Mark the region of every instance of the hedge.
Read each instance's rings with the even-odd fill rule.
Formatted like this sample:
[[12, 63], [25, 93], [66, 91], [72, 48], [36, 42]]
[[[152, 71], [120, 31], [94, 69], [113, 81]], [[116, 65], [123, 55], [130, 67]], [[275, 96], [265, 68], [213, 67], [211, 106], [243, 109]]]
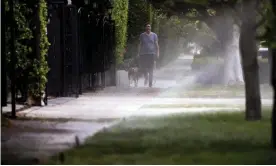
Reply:
[[118, 0], [114, 1], [114, 7], [112, 13], [112, 18], [113, 18], [115, 22], [116, 48], [115, 53], [117, 64], [121, 63], [123, 59], [123, 56], [126, 45], [127, 39], [128, 15], [129, 1], [127, 0]]
[[[14, 19], [15, 31], [16, 31], [14, 40], [15, 44], [15, 54], [16, 60], [15, 64], [16, 64], [15, 68], [16, 76], [16, 90], [21, 92], [25, 99], [27, 97], [28, 79], [29, 72], [31, 64], [32, 64], [31, 60], [28, 56], [32, 53], [33, 47], [32, 49], [31, 45], [27, 43], [33, 39], [33, 35], [28, 23], [29, 23], [29, 21], [26, 16], [31, 14], [31, 12], [26, 4], [22, 3], [15, 2], [14, 5]], [[5, 44], [5, 49], [7, 68], [7, 75], [11, 80], [11, 69], [15, 66], [12, 66], [11, 61], [11, 47], [10, 49], [11, 35], [10, 26], [13, 20], [13, 18], [10, 14], [10, 7], [8, 1], [9, 0], [5, 0], [5, 5], [6, 19], [5, 17], [6, 23], [5, 40], [6, 46]]]
[[[28, 95], [34, 97], [40, 97], [45, 88], [47, 80], [46, 76], [48, 71], [48, 67], [47, 63], [46, 56], [48, 50], [49, 44], [46, 32], [47, 20], [47, 6], [45, 0], [32, 0], [26, 1], [15, 2], [14, 6], [15, 30], [16, 28], [15, 39], [15, 48], [16, 64], [15, 68], [16, 72], [16, 87], [21, 93], [25, 98], [27, 94]], [[10, 72], [12, 67], [10, 62], [10, 58], [11, 52], [9, 42], [10, 44], [10, 24], [12, 20], [12, 17], [9, 13], [10, 9], [9, 7], [8, 0], [5, 0], [5, 12], [7, 12], [7, 30], [5, 33], [5, 39], [7, 44], [5, 53], [7, 58], [7, 72], [9, 77], [11, 73]], [[36, 51], [36, 43], [40, 44], [36, 53]], [[36, 39], [36, 35], [39, 38], [38, 43]], [[36, 32], [36, 27], [40, 29]], [[40, 23], [36, 25], [36, 21]], [[35, 13], [36, 8], [38, 12]]]
[[29, 92], [32, 96], [36, 98], [40, 98], [41, 94], [44, 93], [46, 87], [47, 79], [47, 74], [49, 70], [46, 57], [50, 43], [48, 42], [47, 31], [47, 5], [45, 0], [39, 0], [37, 11], [38, 17], [37, 28], [39, 28], [40, 29], [36, 33], [37, 40], [38, 38], [39, 45], [36, 57], [33, 61], [32, 66], [33, 70], [30, 74], [30, 78], [32, 81], [29, 85]]

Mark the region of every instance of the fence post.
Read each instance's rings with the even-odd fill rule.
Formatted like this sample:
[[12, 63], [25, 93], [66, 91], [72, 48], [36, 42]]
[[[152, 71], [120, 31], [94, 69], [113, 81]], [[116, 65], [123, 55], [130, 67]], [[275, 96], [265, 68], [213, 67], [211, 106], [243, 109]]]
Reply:
[[15, 67], [16, 63], [15, 48], [15, 26], [14, 9], [14, 0], [9, 0], [10, 12], [11, 17], [12, 15], [11, 26], [11, 39], [10, 43], [11, 53], [11, 87], [12, 107], [11, 114], [11, 118], [16, 118], [16, 87], [15, 83], [16, 79]]
[[115, 43], [116, 39], [115, 41], [116, 38], [115, 33], [116, 35], [115, 30], [115, 22], [116, 21], [112, 20], [112, 54], [113, 70], [113, 85], [116, 86], [117, 84], [117, 70], [116, 72], [117, 67], [116, 56], [115, 52], [116, 48], [116, 41]]
[[[6, 61], [6, 48], [5, 37], [3, 38], [1, 38], [1, 45], [2, 49], [1, 54], [2, 52], [1, 61], [1, 95], [1, 114], [2, 112], [2, 107], [7, 106], [7, 78]], [[6, 14], [4, 0], [2, 0], [1, 3], [2, 9], [1, 13], [2, 17], [2, 28], [1, 32], [4, 37], [6, 33], [6, 20], [7, 22], [5, 15], [6, 17]]]

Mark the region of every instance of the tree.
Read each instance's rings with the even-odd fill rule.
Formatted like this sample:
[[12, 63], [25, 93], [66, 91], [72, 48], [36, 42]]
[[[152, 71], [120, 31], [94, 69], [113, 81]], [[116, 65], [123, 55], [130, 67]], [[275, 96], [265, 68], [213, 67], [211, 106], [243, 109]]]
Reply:
[[[261, 118], [261, 107], [260, 92], [258, 72], [257, 52], [256, 48], [257, 48], [255, 36], [257, 23], [256, 7], [258, 4], [256, 0], [243, 0], [240, 7], [243, 8], [235, 8], [239, 1], [237, 0], [203, 0], [197, 1], [181, 0], [171, 0], [170, 3], [162, 3], [157, 0], [152, 0], [153, 3], [160, 7], [166, 8], [166, 11], [171, 14], [176, 14], [180, 15], [189, 11], [193, 10], [197, 13], [197, 17], [192, 19], [196, 19], [206, 23], [214, 32], [220, 44], [220, 54], [223, 56], [227, 55], [227, 49], [229, 42], [232, 38], [234, 29], [233, 28], [233, 24], [237, 24], [239, 26], [240, 22], [242, 22], [241, 28], [240, 45], [242, 60], [243, 72], [245, 81], [246, 97], [246, 120], [257, 120]], [[253, 15], [249, 15], [247, 12], [251, 13]]]
[[[229, 82], [234, 83], [238, 83], [243, 82], [243, 76], [242, 76], [240, 60], [238, 48], [238, 40], [233, 40], [237, 37], [233, 37], [234, 29], [234, 24], [238, 23], [237, 15], [235, 9], [236, 4], [237, 0], [216, 1], [212, 0], [200, 0], [196, 1], [186, 0], [175, 0], [167, 1], [162, 3], [156, 0], [151, 0], [155, 5], [162, 8], [171, 15], [176, 15], [183, 16], [190, 20], [195, 20], [193, 21], [204, 23], [212, 30], [216, 37], [216, 42], [212, 45], [217, 47], [213, 53], [215, 55], [224, 57], [225, 61], [224, 68], [224, 79], [222, 76], [223, 81], [227, 86]], [[229, 45], [232, 45], [233, 41], [236, 41], [233, 46], [235, 46], [235, 52], [233, 52], [233, 48], [229, 48]], [[233, 61], [237, 65], [228, 65]], [[231, 54], [238, 54], [232, 57]], [[239, 70], [235, 69], [238, 68]]]
[[271, 67], [271, 85], [273, 89], [274, 96], [273, 99], [273, 103], [271, 121], [271, 127], [272, 131], [271, 140], [272, 146], [275, 150], [276, 148], [276, 98], [276, 2], [275, 0], [272, 0], [268, 1], [262, 1], [262, 5], [263, 9], [261, 11], [262, 18], [258, 25], [262, 25], [262, 30], [264, 31], [258, 38], [261, 42], [262, 45], [269, 48], [270, 54], [269, 59]]
[[[274, 96], [273, 101], [272, 116], [271, 120], [272, 126], [272, 145], [275, 150], [276, 148], [276, 49], [275, 47], [271, 49], [272, 53], [272, 66], [271, 73], [272, 71], [271, 76], [271, 83], [273, 90]], [[276, 15], [276, 10], [274, 9], [273, 8], [274, 12], [275, 17]], [[274, 1], [274, 5], [276, 5], [275, 3]], [[275, 27], [274, 32], [276, 29]]]
[[246, 103], [246, 120], [257, 120], [261, 119], [261, 102], [260, 95], [259, 74], [259, 70], [257, 56], [256, 29], [256, 10], [257, 0], [242, 0], [242, 13], [241, 17], [242, 19], [240, 39], [240, 51], [241, 53], [243, 70], [245, 83]]
[[[275, 150], [276, 148], [276, 48], [274, 44], [273, 47], [271, 45], [270, 47], [272, 51], [272, 64], [271, 84], [273, 88], [274, 95], [273, 102], [272, 116], [271, 120], [272, 126], [272, 145]], [[269, 32], [274, 32], [272, 35], [274, 40], [273, 42], [275, 45], [276, 41], [276, 32], [275, 34], [276, 28], [276, 0], [271, 0], [272, 9], [273, 17], [272, 21], [273, 29], [273, 30]]]
[[[257, 120], [261, 118], [261, 109], [260, 92], [258, 76], [258, 65], [256, 57], [257, 57], [256, 42], [255, 36], [256, 32], [256, 28], [261, 25], [265, 22], [264, 26], [265, 31], [264, 35], [258, 38], [265, 41], [265, 45], [267, 45], [271, 51], [271, 83], [273, 90], [274, 95], [271, 121], [272, 127], [272, 133], [271, 140], [273, 149], [276, 149], [276, 0], [270, 0], [270, 3], [262, 11], [266, 14], [261, 14], [262, 18], [260, 22], [256, 23], [257, 16], [256, 11], [256, 7], [259, 7], [261, 1], [251, 0], [243, 0], [241, 5], [242, 9], [240, 13], [236, 11], [236, 15], [239, 17], [235, 17], [235, 21], [239, 24], [240, 18], [242, 23], [241, 28], [240, 47], [243, 59], [243, 66], [245, 79], [246, 95], [246, 118], [249, 120]], [[262, 1], [262, 3], [269, 2], [267, 1]], [[219, 36], [219, 33], [216, 34]]]
[[272, 135], [271, 138], [272, 147], [276, 150], [276, 1], [274, 0], [270, 0], [270, 4], [269, 2], [266, 7], [266, 11], [267, 11], [264, 16], [265, 20], [265, 32], [261, 37], [260, 35], [260, 40], [261, 40], [265, 41], [262, 44], [268, 47], [271, 53], [270, 57], [271, 61], [271, 83], [273, 90], [274, 96], [273, 100], [273, 104], [271, 120]]

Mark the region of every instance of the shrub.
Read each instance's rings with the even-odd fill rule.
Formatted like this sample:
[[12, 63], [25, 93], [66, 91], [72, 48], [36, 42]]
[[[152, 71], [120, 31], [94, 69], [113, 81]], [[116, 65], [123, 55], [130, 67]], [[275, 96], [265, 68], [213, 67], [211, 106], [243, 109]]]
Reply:
[[39, 27], [39, 32], [38, 30], [36, 36], [38, 39], [39, 43], [39, 47], [37, 53], [36, 57], [33, 61], [32, 66], [33, 71], [30, 73], [30, 77], [32, 81], [29, 85], [29, 93], [34, 97], [40, 97], [41, 94], [45, 89], [47, 81], [47, 74], [49, 70], [46, 57], [47, 55], [48, 50], [50, 43], [49, 45], [47, 34], [47, 5], [45, 0], [39, 0], [37, 12], [38, 14], [37, 26]]
[[122, 62], [123, 57], [121, 55], [124, 53], [126, 45], [127, 37], [127, 31], [128, 19], [128, 15], [129, 1], [127, 0], [117, 0], [115, 1], [114, 2], [114, 7], [112, 13], [112, 17], [115, 21], [115, 29], [116, 43], [116, 47], [115, 51], [116, 61], [118, 64]]

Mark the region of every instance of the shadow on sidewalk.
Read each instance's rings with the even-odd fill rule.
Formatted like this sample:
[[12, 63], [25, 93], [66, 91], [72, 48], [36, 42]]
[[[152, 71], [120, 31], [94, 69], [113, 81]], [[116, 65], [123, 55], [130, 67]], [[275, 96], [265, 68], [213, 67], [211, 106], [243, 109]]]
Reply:
[[114, 123], [114, 120], [107, 121], [101, 122], [85, 121], [51, 120], [10, 120], [11, 125], [8, 127], [2, 127], [1, 136], [1, 164], [10, 164], [14, 165], [21, 164], [39, 164], [40, 161], [65, 150], [73, 147], [84, 142], [87, 137], [92, 135], [106, 127], [108, 127]]

